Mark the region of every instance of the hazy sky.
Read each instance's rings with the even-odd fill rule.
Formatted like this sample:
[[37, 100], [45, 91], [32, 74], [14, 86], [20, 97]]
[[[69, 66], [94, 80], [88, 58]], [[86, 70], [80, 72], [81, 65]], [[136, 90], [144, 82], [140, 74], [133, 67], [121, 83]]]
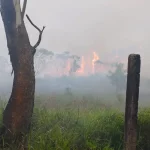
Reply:
[[[36, 23], [41, 28], [44, 24], [46, 27], [40, 47], [46, 48], [54, 52], [71, 51], [76, 54], [85, 55], [90, 52], [95, 51], [100, 55], [107, 52], [117, 49], [126, 48], [130, 46], [134, 46], [138, 47], [137, 53], [140, 53], [144, 62], [149, 64], [150, 50], [150, 0], [52, 0], [29, 0], [26, 13], [28, 14], [35, 24]], [[1, 55], [8, 55], [5, 39], [5, 34], [3, 30], [3, 24], [0, 19], [0, 43]], [[31, 42], [31, 43], [35, 43], [38, 37], [38, 32], [26, 20], [26, 24]], [[137, 51], [135, 50], [131, 51], [131, 53]], [[149, 66], [150, 69], [150, 63]]]

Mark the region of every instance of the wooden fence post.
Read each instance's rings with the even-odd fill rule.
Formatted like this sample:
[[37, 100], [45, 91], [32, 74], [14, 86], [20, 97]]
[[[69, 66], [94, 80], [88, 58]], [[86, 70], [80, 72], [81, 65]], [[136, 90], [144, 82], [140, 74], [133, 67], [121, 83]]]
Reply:
[[137, 142], [137, 121], [138, 115], [137, 117], [138, 109], [138, 103], [139, 93], [140, 75], [140, 70], [141, 64], [140, 55], [138, 54], [130, 54], [128, 58], [128, 68], [127, 81], [126, 98], [125, 116], [125, 123], [124, 140], [125, 150], [136, 150]]

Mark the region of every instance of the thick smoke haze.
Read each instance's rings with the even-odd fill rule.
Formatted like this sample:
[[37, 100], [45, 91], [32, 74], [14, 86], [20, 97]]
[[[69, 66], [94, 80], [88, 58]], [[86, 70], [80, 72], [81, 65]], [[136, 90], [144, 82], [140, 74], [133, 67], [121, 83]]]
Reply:
[[[48, 0], [33, 0], [29, 2], [26, 13], [29, 14], [33, 21], [39, 26], [46, 25], [46, 28], [41, 45], [41, 47], [56, 51], [70, 50], [79, 53], [83, 54], [94, 49], [100, 53], [103, 52], [125, 47], [132, 45], [142, 46], [144, 50], [148, 45], [149, 37], [150, 33], [149, 24], [150, 24], [149, 13], [150, 11], [148, 7], [150, 3], [149, 0], [128, 0], [124, 1], [116, 0], [111, 1], [109, 0], [93, 0], [95, 1], [87, 0], [63, 0], [65, 1], [58, 0], [54, 1]], [[30, 38], [33, 44], [36, 41], [38, 33], [26, 20], [27, 27], [30, 34]], [[6, 47], [2, 21], [0, 21], [1, 38], [0, 38], [3, 44], [3, 48]]]
[[[26, 13], [28, 14], [35, 24], [42, 28], [43, 24], [46, 26], [40, 48], [44, 48], [55, 53], [61, 53], [65, 51], [68, 51], [76, 55], [85, 56], [92, 55], [93, 50], [97, 53], [101, 60], [107, 62], [109, 59], [117, 54], [124, 62], [127, 62], [128, 55], [131, 53], [138, 53], [141, 55], [142, 63], [141, 75], [145, 77], [149, 77], [150, 72], [149, 71], [150, 65], [149, 61], [150, 51], [150, 10], [149, 8], [150, 4], [150, 0], [128, 0], [124, 1], [116, 0], [62, 0], [54, 0], [56, 1], [48, 0], [33, 0], [28, 2]], [[4, 56], [9, 59], [7, 47], [5, 34], [2, 20], [0, 20], [0, 42], [1, 56]], [[38, 37], [38, 33], [25, 18], [25, 21], [31, 42], [31, 44], [36, 42]]]

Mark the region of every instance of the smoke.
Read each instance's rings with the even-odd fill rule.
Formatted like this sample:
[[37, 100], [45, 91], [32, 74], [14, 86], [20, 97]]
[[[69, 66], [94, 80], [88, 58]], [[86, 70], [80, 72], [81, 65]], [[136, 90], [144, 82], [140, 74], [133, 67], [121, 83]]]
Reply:
[[[144, 61], [148, 61], [149, 49], [150, 30], [149, 28], [150, 24], [149, 15], [150, 11], [148, 7], [150, 3], [149, 0], [128, 0], [124, 1], [116, 0], [111, 1], [109, 0], [95, 0], [94, 2], [90, 0], [78, 0], [74, 1], [64, 0], [65, 1], [58, 0], [54, 2], [47, 0], [41, 1], [43, 0], [33, 0], [28, 3], [27, 10], [26, 12], [30, 15], [32, 19], [39, 27], [45, 25], [46, 27], [41, 45], [43, 47], [52, 51], [62, 52], [68, 49], [69, 51], [77, 53], [77, 55], [85, 55], [95, 50], [100, 56], [107, 52], [117, 49], [126, 48], [133, 45], [138, 47], [142, 46], [142, 50], [139, 51], [144, 59]], [[37, 39], [38, 35], [37, 31], [32, 27], [26, 19], [25, 19], [30, 39], [33, 45]], [[2, 21], [0, 21], [0, 28], [1, 36], [0, 34], [1, 45], [1, 49], [7, 56], [7, 52], [5, 38]], [[133, 53], [132, 49], [129, 53]]]
[[[38, 78], [37, 85], [37, 89], [53, 91], [60, 88], [64, 89], [68, 84], [75, 88], [75, 89], [84, 90], [88, 93], [91, 89], [91, 92], [108, 91], [110, 85], [106, 77], [105, 69], [109, 70], [111, 66], [112, 62], [121, 62], [125, 64], [125, 69], [127, 66], [127, 61], [129, 53], [139, 53], [141, 56], [142, 64], [141, 68], [142, 82], [143, 91], [147, 91], [149, 84], [149, 71], [150, 65], [149, 61], [150, 51], [150, 16], [149, 18], [150, 10], [149, 8], [150, 4], [150, 0], [128, 0], [124, 1], [116, 0], [77, 0], [73, 1], [67, 0], [58, 0], [54, 1], [44, 0], [33, 0], [28, 2], [27, 10], [26, 12], [39, 27], [46, 26], [40, 47], [44, 48], [42, 55], [38, 53], [36, 54], [37, 58], [36, 63], [39, 70], [38, 72], [46, 72], [50, 79], [47, 76], [42, 79]], [[0, 37], [1, 45], [0, 43], [1, 55], [6, 57], [9, 60], [5, 33], [2, 20], [0, 20]], [[6, 89], [9, 87], [3, 81], [9, 82], [9, 86], [11, 90], [12, 77], [8, 74], [11, 72], [11, 67], [7, 71], [8, 76], [5, 75], [2, 70], [0, 79], [1, 89]], [[38, 33], [29, 23], [26, 18], [25, 21], [32, 46], [37, 41]], [[91, 75], [93, 54], [94, 51], [99, 57], [99, 59], [95, 60], [94, 67], [102, 74], [95, 75]], [[78, 76], [70, 77], [66, 77], [70, 71], [77, 72], [77, 74], [83, 75], [83, 71], [87, 76], [85, 77]], [[50, 77], [52, 73], [56, 78]], [[59, 79], [55, 76], [59, 74]]]

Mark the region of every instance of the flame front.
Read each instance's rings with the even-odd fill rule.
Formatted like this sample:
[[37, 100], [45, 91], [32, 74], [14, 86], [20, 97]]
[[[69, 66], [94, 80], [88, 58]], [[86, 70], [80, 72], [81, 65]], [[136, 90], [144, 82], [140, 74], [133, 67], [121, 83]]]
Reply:
[[[93, 52], [92, 59], [90, 54], [86, 56], [82, 56], [81, 59], [80, 64], [80, 68], [77, 70], [76, 70], [75, 74], [81, 76], [86, 76], [97, 73], [105, 73], [109, 70], [111, 69], [111, 65], [112, 63], [117, 61], [122, 62], [120, 58], [117, 54], [108, 59], [107, 57], [107, 62], [100, 62], [102, 61], [96, 62], [100, 59], [97, 53], [95, 52]], [[47, 74], [53, 76], [61, 76], [65, 75], [69, 76], [71, 74], [69, 73], [72, 67], [73, 60], [69, 58], [62, 62], [62, 61], [55, 59], [52, 65], [50, 66], [50, 65], [45, 69], [46, 75]], [[49, 66], [50, 68], [51, 67], [50, 71], [47, 71], [46, 70], [49, 70]], [[125, 62], [123, 62], [123, 63], [127, 63]], [[64, 64], [63, 66], [61, 65]]]
[[92, 65], [92, 71], [94, 75], [95, 71], [95, 62], [100, 59], [99, 58], [99, 56], [95, 53], [97, 52], [93, 52], [93, 56]]

